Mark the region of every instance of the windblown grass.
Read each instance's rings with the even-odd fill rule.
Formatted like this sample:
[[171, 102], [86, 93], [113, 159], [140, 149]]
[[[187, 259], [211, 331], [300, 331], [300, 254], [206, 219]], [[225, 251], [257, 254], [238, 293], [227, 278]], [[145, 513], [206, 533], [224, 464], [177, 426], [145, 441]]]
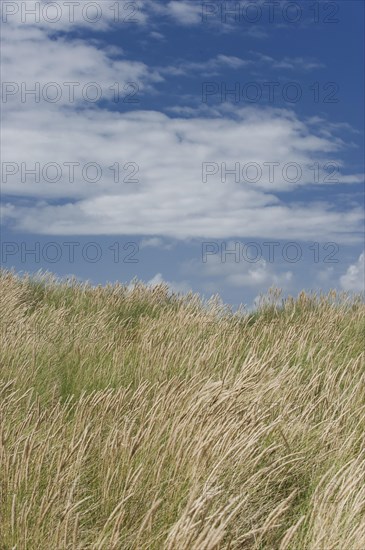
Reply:
[[0, 549], [67, 549], [204, 550], [223, 549], [282, 550], [365, 550], [365, 429], [364, 302], [332, 293], [327, 296], [301, 295], [277, 308], [275, 295], [253, 315], [232, 314], [217, 301], [202, 305], [197, 296], [172, 297], [162, 285], [151, 290], [138, 283], [133, 290], [118, 285], [98, 289], [75, 283], [57, 283], [49, 277], [39, 281], [5, 272], [1, 273], [2, 351], [0, 386]]

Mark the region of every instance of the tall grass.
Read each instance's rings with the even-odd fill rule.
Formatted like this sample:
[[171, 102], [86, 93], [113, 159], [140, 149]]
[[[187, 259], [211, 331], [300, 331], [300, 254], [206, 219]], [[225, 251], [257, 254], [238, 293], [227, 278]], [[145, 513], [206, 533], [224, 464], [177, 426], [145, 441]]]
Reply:
[[221, 549], [284, 550], [365, 550], [365, 494], [364, 303], [333, 292], [326, 296], [301, 294], [277, 307], [277, 295], [263, 302], [259, 311], [252, 315], [233, 314], [216, 300], [204, 305], [197, 296], [171, 296], [163, 285], [150, 290], [139, 283], [132, 289], [119, 285], [95, 288], [73, 282], [59, 284], [49, 276], [39, 280], [1, 272], [2, 348], [0, 387], [0, 549], [65, 549], [206, 550]]

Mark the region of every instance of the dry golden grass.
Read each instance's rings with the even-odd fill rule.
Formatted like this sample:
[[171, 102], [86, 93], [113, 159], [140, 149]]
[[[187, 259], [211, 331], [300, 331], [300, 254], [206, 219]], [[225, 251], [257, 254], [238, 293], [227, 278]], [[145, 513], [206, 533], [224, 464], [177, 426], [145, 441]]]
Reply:
[[1, 276], [2, 340], [0, 395], [0, 549], [60, 549], [211, 550], [215, 549], [316, 550], [365, 550], [365, 494], [364, 303], [334, 294], [285, 300], [281, 310], [268, 300], [255, 315], [232, 314], [215, 300], [203, 305], [196, 296], [171, 297], [163, 286], [151, 290], [139, 284], [131, 291], [121, 285], [98, 289], [76, 284], [57, 284], [49, 276], [38, 282], [3, 272]]

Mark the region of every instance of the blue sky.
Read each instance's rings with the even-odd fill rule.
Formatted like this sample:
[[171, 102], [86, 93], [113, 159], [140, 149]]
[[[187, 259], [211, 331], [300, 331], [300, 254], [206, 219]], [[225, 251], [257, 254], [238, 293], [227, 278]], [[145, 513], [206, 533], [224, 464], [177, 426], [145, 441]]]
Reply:
[[206, 297], [218, 292], [227, 303], [253, 305], [257, 297], [273, 285], [282, 288], [284, 294], [296, 294], [300, 289], [362, 291], [364, 286], [364, 165], [363, 158], [364, 134], [363, 79], [364, 5], [362, 1], [312, 2], [267, 2], [114, 1], [84, 2], [71, 6], [64, 2], [2, 2], [2, 266], [20, 271], [49, 270], [61, 276], [72, 274], [95, 283], [137, 278], [152, 284], [166, 281], [175, 292], [198, 291]]

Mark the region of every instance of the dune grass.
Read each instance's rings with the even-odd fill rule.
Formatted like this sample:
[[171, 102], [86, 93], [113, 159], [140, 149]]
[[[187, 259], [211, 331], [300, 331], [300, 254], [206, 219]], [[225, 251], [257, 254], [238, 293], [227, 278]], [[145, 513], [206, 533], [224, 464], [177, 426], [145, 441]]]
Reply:
[[216, 300], [203, 304], [196, 295], [173, 296], [161, 285], [152, 289], [137, 283], [133, 289], [120, 285], [96, 288], [72, 282], [60, 283], [47, 276], [42, 279], [20, 278], [4, 270], [1, 274], [0, 467], [0, 549], [69, 549], [202, 550], [225, 549], [280, 550], [365, 550], [365, 422], [364, 305], [361, 300], [332, 292], [325, 296], [301, 294], [277, 307], [274, 293], [255, 314], [234, 314]]

